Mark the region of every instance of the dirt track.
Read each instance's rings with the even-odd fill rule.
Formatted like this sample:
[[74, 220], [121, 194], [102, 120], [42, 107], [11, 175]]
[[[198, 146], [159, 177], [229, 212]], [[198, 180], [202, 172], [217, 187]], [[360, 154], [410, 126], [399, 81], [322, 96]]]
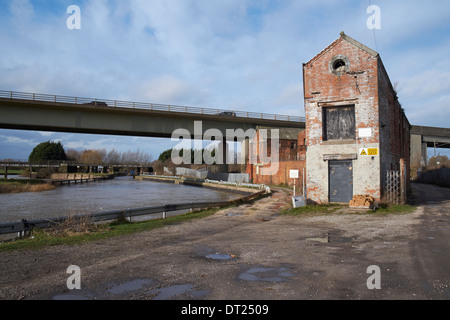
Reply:
[[[306, 299], [450, 299], [449, 244], [450, 190], [428, 185], [413, 185], [415, 201], [421, 206], [413, 214], [381, 216], [345, 214], [295, 217], [279, 215], [280, 207], [290, 201], [290, 195], [280, 189], [273, 197], [260, 200], [254, 204], [221, 211], [215, 215], [201, 220], [169, 226], [161, 229], [72, 247], [66, 246], [55, 247], [33, 252], [0, 253], [0, 299], [219, 299], [236, 300], [273, 299], [277, 300]], [[81, 267], [81, 290], [69, 290], [66, 285], [67, 269], [71, 264]], [[381, 289], [369, 290], [367, 286], [367, 268], [372, 265], [380, 266], [381, 273]]]

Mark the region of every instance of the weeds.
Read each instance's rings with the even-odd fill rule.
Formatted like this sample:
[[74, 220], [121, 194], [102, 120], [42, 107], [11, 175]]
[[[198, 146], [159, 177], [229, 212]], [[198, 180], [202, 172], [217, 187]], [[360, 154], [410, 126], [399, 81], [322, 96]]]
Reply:
[[86, 216], [77, 217], [70, 215], [67, 219], [59, 223], [55, 223], [54, 225], [44, 231], [48, 236], [55, 237], [63, 238], [75, 236], [86, 235], [99, 232], [105, 232], [109, 230], [108, 226], [101, 224], [96, 224], [90, 217]]
[[367, 214], [378, 215], [383, 216], [391, 214], [403, 214], [412, 213], [416, 210], [416, 206], [406, 205], [394, 205], [382, 204], [374, 211], [370, 209], [364, 210], [359, 210], [355, 211], [350, 208], [346, 206], [333, 204], [321, 204], [319, 205], [308, 205], [303, 207], [287, 209], [282, 212], [283, 214], [296, 216], [305, 215], [316, 215], [339, 214]]
[[44, 181], [40, 180], [14, 180], [0, 179], [0, 193], [13, 193], [34, 192], [38, 192], [54, 190], [56, 188], [54, 185], [48, 184]]
[[338, 205], [328, 204], [322, 204], [318, 205], [309, 205], [301, 207], [289, 209], [282, 212], [284, 214], [298, 216], [296, 215], [313, 214], [329, 214], [334, 213], [343, 207]]
[[177, 216], [170, 217], [166, 219], [151, 220], [132, 223], [128, 221], [115, 221], [111, 223], [97, 224], [93, 225], [92, 221], [83, 221], [83, 219], [74, 219], [70, 222], [64, 222], [49, 229], [38, 230], [34, 230], [29, 238], [17, 240], [0, 244], [0, 252], [6, 251], [23, 250], [36, 250], [50, 246], [61, 245], [74, 245], [97, 240], [105, 239], [156, 229], [172, 224], [203, 218], [214, 214], [221, 209], [218, 208], [198, 211]]

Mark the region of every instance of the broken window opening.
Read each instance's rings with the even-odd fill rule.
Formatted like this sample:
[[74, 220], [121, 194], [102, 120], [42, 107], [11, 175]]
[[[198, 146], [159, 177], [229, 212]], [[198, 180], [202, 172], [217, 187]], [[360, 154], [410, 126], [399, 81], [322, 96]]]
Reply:
[[346, 64], [344, 60], [340, 59], [339, 59], [335, 61], [333, 65], [333, 70], [337, 72], [341, 72], [345, 71]]
[[323, 108], [323, 141], [338, 140], [352, 140], [356, 139], [355, 120], [355, 109], [354, 104], [353, 106], [329, 107]]

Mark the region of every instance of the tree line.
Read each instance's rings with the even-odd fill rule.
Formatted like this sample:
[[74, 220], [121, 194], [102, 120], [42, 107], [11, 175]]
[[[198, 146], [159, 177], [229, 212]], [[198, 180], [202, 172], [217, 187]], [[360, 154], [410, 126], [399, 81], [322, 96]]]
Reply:
[[60, 161], [70, 161], [77, 162], [81, 164], [147, 164], [152, 162], [152, 156], [139, 150], [133, 151], [120, 152], [114, 149], [109, 151], [105, 149], [97, 149], [79, 150], [71, 149], [65, 150], [61, 142], [54, 142], [48, 141], [39, 144], [34, 148], [29, 157], [29, 162], [33, 162]]

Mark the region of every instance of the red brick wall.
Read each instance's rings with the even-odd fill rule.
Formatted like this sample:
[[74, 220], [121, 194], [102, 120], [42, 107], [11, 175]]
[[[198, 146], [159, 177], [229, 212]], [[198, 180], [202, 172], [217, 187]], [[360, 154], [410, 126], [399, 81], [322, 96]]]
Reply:
[[[253, 165], [251, 169], [253, 178], [253, 183], [257, 184], [276, 185], [285, 185], [294, 186], [294, 180], [290, 178], [290, 170], [299, 170], [299, 178], [296, 182], [296, 187], [300, 189], [297, 190], [302, 190], [303, 186], [303, 170], [306, 166], [306, 161], [283, 161], [279, 162], [279, 169], [276, 175], [262, 175], [257, 173], [258, 171], [257, 166]], [[258, 172], [261, 172], [261, 166]], [[269, 165], [265, 166], [269, 168]]]
[[[280, 184], [293, 186], [294, 182], [289, 176], [290, 170], [300, 170], [300, 178], [297, 182], [297, 186], [301, 186], [303, 189], [303, 167], [304, 169], [306, 164], [305, 157], [306, 153], [305, 138], [305, 130], [299, 133], [297, 140], [290, 140], [280, 139], [279, 161], [278, 164], [279, 168], [277, 173], [272, 175], [261, 175], [261, 168], [269, 167], [273, 164], [268, 164], [264, 166], [260, 166], [248, 163], [246, 173], [250, 174], [250, 180], [257, 184], [276, 185], [280, 185]], [[255, 142], [251, 147], [254, 151], [259, 152], [259, 147], [257, 143], [259, 140], [259, 135], [258, 132], [254, 140]], [[269, 158], [271, 154], [271, 142], [270, 139], [267, 143], [268, 151]], [[295, 148], [292, 150], [292, 143], [295, 143]]]
[[[382, 196], [385, 183], [386, 170], [399, 169], [400, 159], [405, 159], [406, 168], [409, 168], [409, 153], [410, 145], [409, 124], [399, 103], [389, 78], [378, 55], [371, 50], [345, 36], [342, 36], [304, 65], [304, 90], [305, 100], [307, 160], [308, 172], [307, 177], [308, 197], [317, 202], [327, 202], [329, 197], [328, 182], [328, 165], [323, 159], [325, 155], [339, 155], [358, 154], [357, 159], [353, 159], [353, 195], [368, 194], [379, 200]], [[323, 107], [355, 105], [355, 139], [348, 141], [323, 141]], [[346, 68], [344, 72], [333, 72], [332, 62], [335, 57], [346, 59]], [[360, 157], [359, 148], [374, 148], [379, 148], [379, 156], [373, 157]], [[373, 134], [369, 137], [359, 137], [359, 129], [371, 128]], [[409, 169], [405, 172], [409, 176]]]
[[[379, 128], [378, 117], [378, 94], [377, 71], [377, 58], [358, 48], [340, 37], [331, 47], [329, 47], [304, 66], [304, 82], [305, 102], [310, 104], [322, 101], [337, 101], [357, 99], [360, 107], [356, 110], [356, 130], [362, 128]], [[308, 146], [322, 143], [322, 111], [318, 106], [313, 111], [309, 105], [306, 109], [306, 138]], [[329, 65], [333, 57], [338, 55], [345, 55], [348, 59], [350, 63], [349, 70], [341, 75], [337, 76], [331, 73]], [[379, 131], [375, 129], [374, 135], [370, 138], [364, 138], [360, 143], [377, 143], [379, 138]]]

